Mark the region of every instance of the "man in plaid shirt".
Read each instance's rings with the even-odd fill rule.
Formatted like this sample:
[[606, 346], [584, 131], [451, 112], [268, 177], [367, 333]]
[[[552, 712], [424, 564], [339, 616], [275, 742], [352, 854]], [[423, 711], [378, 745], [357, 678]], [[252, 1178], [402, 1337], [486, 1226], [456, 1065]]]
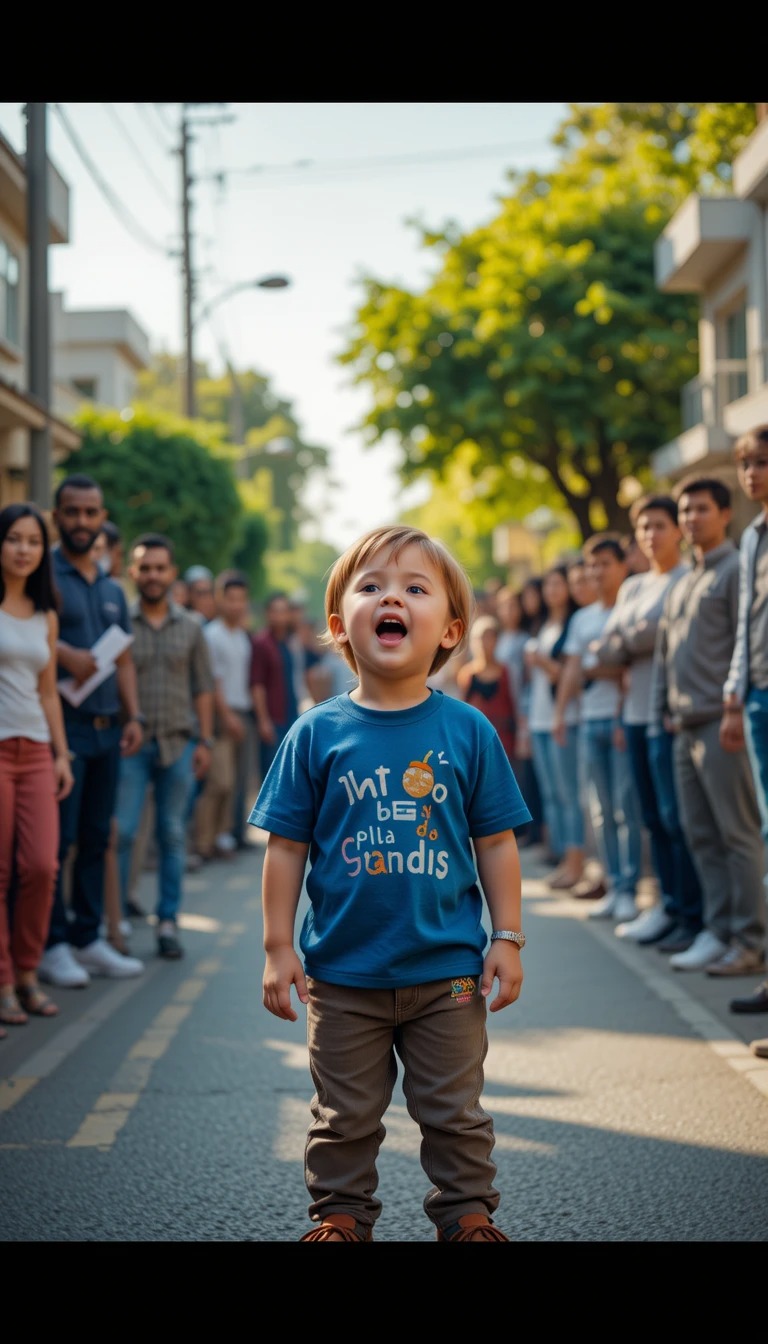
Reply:
[[132, 845], [136, 835], [148, 786], [154, 785], [158, 857], [157, 954], [166, 959], [178, 959], [184, 954], [177, 933], [186, 855], [186, 828], [189, 795], [195, 780], [203, 779], [209, 768], [213, 738], [214, 682], [206, 640], [200, 622], [169, 597], [177, 573], [172, 542], [160, 533], [141, 536], [131, 547], [129, 574], [139, 594], [129, 608], [134, 638], [133, 649], [144, 729], [143, 745], [135, 756], [121, 760], [116, 810], [118, 833], [118, 861], [123, 904], [128, 900]]

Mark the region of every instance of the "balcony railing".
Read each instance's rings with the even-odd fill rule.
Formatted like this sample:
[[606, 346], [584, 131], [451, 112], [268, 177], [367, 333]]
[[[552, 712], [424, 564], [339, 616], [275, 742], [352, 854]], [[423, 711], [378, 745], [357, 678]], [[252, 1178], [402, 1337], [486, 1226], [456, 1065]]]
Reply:
[[701, 424], [709, 428], [723, 428], [725, 407], [751, 392], [756, 392], [768, 384], [768, 342], [744, 359], [716, 360], [714, 376], [699, 375], [683, 386], [681, 393], [681, 405], [682, 427], [684, 431]]

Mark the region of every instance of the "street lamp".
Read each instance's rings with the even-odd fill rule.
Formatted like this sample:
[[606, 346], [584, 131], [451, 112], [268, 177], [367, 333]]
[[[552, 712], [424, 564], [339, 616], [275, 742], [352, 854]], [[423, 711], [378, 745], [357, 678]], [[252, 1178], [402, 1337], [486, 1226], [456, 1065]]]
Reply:
[[289, 278], [281, 275], [270, 275], [233, 284], [209, 301], [187, 325], [186, 342], [186, 366], [187, 370], [186, 389], [186, 414], [188, 418], [194, 418], [196, 413], [196, 404], [194, 378], [193, 334], [197, 326], [210, 315], [212, 311], [225, 301], [237, 293], [253, 288], [270, 289], [280, 289], [289, 287], [291, 282]]

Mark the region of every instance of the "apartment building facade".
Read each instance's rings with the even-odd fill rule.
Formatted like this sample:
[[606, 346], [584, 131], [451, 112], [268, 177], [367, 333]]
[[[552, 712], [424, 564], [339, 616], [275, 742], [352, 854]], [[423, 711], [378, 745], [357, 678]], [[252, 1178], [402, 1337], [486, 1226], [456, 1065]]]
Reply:
[[[29, 392], [29, 367], [30, 275], [27, 210], [27, 182], [24, 160], [0, 133], [0, 506], [28, 498], [31, 433], [49, 426], [53, 467], [81, 444], [81, 436], [70, 421], [84, 401], [122, 409], [133, 400], [138, 372], [150, 364], [150, 345], [146, 334], [127, 310], [67, 310], [62, 293], [51, 293], [49, 312], [51, 386], [49, 408]], [[48, 168], [49, 246], [69, 243], [70, 199], [67, 184], [49, 161]]]
[[700, 294], [699, 374], [682, 388], [682, 427], [679, 435], [652, 454], [652, 468], [660, 484], [673, 484], [689, 473], [717, 475], [732, 487], [734, 502], [734, 535], [738, 535], [756, 512], [739, 491], [733, 464], [733, 444], [740, 434], [758, 424], [768, 423], [768, 118], [765, 105], [760, 105], [762, 115], [751, 137], [733, 163], [733, 193], [719, 197], [691, 194], [665, 227], [655, 245], [654, 263], [657, 286], [664, 292], [684, 292]]

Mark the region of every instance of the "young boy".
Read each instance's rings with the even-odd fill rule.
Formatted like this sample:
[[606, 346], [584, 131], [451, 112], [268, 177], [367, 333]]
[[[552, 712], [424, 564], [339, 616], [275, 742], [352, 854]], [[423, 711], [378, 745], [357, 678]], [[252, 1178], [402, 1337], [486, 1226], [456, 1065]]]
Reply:
[[[514, 828], [531, 820], [505, 752], [487, 717], [474, 707], [427, 686], [427, 681], [465, 641], [474, 601], [469, 578], [440, 543], [408, 526], [389, 526], [367, 532], [334, 563], [325, 594], [326, 642], [337, 648], [359, 680], [356, 688], [307, 709], [292, 726], [272, 763], [248, 820], [269, 833], [263, 876], [264, 947], [263, 1003], [277, 1017], [295, 1022], [291, 986], [306, 1005], [310, 1070], [315, 1087], [304, 1159], [310, 1219], [317, 1224], [301, 1241], [371, 1241], [380, 1209], [376, 1163], [400, 1058], [408, 1110], [422, 1131], [421, 1162], [432, 1186], [423, 1203], [440, 1241], [508, 1241], [490, 1217], [498, 1206], [493, 1122], [480, 1103], [487, 1049], [486, 1011], [497, 1012], [517, 1000], [522, 986], [521, 875]], [[294, 923], [308, 860], [307, 891], [310, 905], [299, 939], [304, 965], [294, 949]], [[482, 921], [485, 898], [492, 930], [490, 944]], [[488, 1005], [495, 979], [499, 990]]]

